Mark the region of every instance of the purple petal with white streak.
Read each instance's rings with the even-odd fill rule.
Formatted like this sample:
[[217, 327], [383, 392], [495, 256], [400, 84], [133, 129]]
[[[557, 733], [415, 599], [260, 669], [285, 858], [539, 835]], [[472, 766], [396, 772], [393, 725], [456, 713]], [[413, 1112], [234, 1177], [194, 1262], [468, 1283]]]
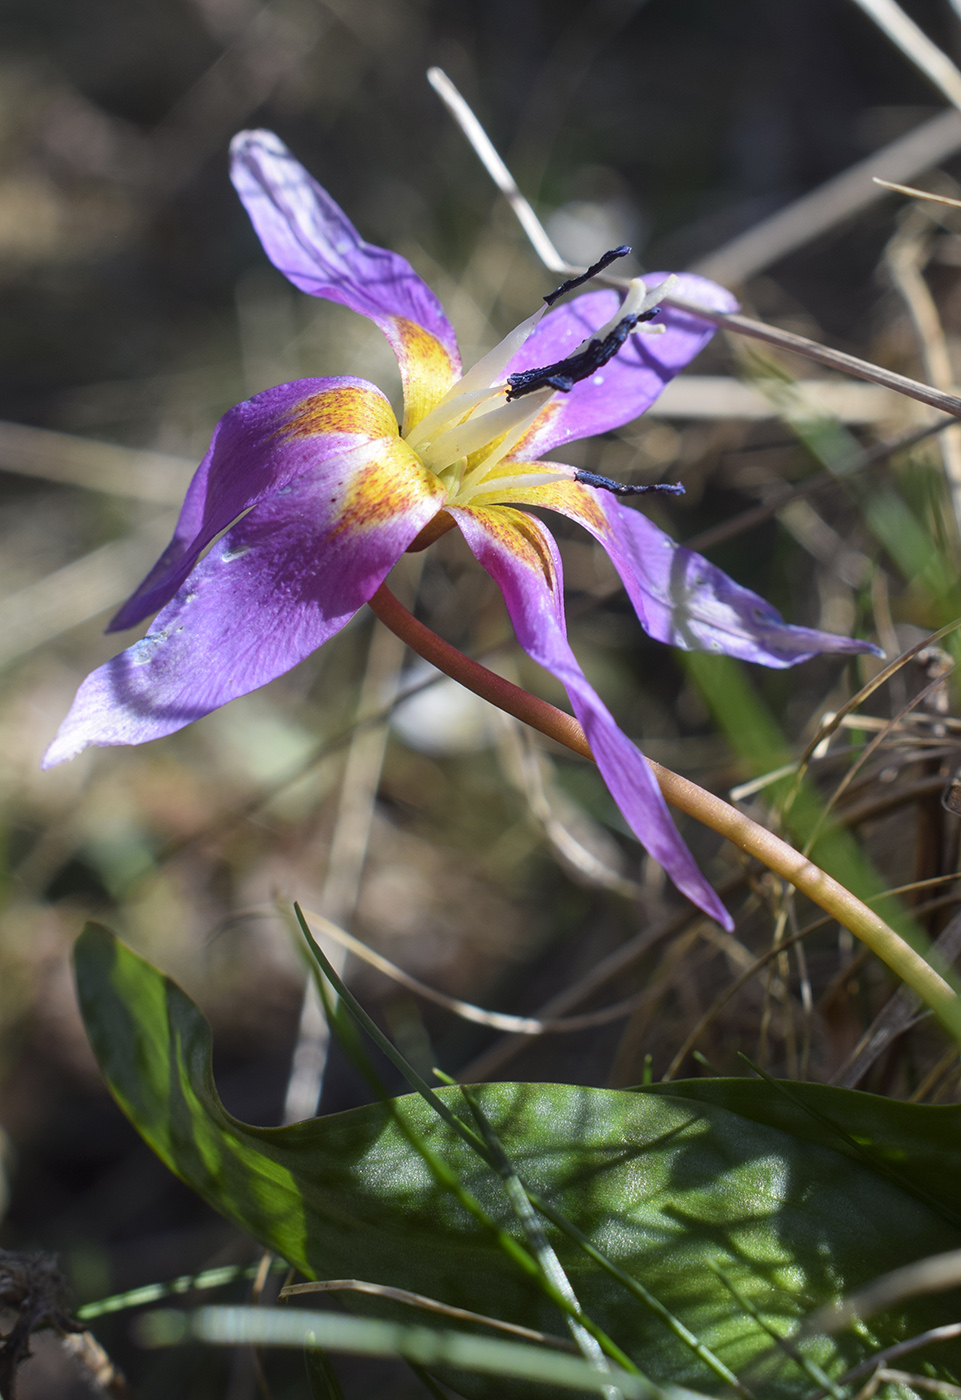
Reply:
[[75, 756], [89, 745], [137, 744], [172, 733], [292, 668], [343, 627], [374, 592], [441, 502], [427, 491], [410, 492], [406, 506], [370, 519], [370, 503], [357, 488], [357, 473], [345, 491], [332, 491], [330, 483], [303, 475], [256, 506], [220, 540], [194, 570], [174, 600], [159, 614], [149, 635], [87, 677], [43, 762], [45, 769]]
[[[217, 423], [210, 448], [190, 483], [172, 540], [152, 570], [111, 621], [108, 632], [133, 627], [171, 601], [204, 549], [245, 511], [303, 474], [338, 477], [353, 451], [367, 448], [391, 421], [397, 426], [389, 403], [380, 390], [361, 379], [346, 377], [302, 380], [268, 389], [232, 409]], [[322, 392], [351, 388], [370, 395], [369, 431], [292, 436], [284, 430], [301, 405]]]
[[442, 344], [456, 365], [460, 365], [455, 334], [435, 295], [403, 257], [365, 241], [335, 201], [296, 159], [274, 133], [264, 130], [241, 131], [231, 142], [231, 178], [269, 259], [293, 284], [306, 293], [338, 302], [374, 320], [393, 342], [392, 319], [400, 316], [424, 328]]
[[642, 753], [622, 732], [585, 677], [572, 652], [566, 634], [560, 560], [553, 539], [539, 521], [506, 507], [479, 509], [449, 507], [475, 556], [501, 589], [519, 642], [533, 659], [563, 682], [607, 787], [634, 833], [653, 857], [661, 863], [680, 891], [725, 927], [732, 927], [731, 919], [676, 830], [656, 780]]
[[[660, 309], [656, 323], [668, 328], [660, 335], [633, 333], [616, 356], [592, 376], [574, 386], [568, 394], [559, 393], [545, 409], [512, 455], [533, 459], [571, 441], [611, 430], [641, 415], [676, 374], [691, 362], [710, 340], [716, 328], [708, 322], [670, 308]], [[580, 344], [615, 315], [623, 299], [611, 289], [589, 293], [548, 312], [507, 368], [506, 375], [555, 363], [572, 354]], [[729, 290], [693, 274], [681, 274], [671, 294], [721, 312], [737, 311], [739, 305]], [[665, 280], [668, 273], [645, 274], [644, 283], [652, 289]]]

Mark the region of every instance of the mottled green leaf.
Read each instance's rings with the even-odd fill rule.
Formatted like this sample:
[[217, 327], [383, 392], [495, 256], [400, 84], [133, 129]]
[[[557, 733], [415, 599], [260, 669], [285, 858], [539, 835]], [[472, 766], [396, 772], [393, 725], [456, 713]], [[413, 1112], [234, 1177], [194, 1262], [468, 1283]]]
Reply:
[[[744, 1080], [659, 1086], [652, 1092], [607, 1091], [566, 1085], [498, 1084], [478, 1086], [477, 1100], [523, 1180], [576, 1224], [600, 1250], [636, 1277], [766, 1400], [812, 1394], [812, 1382], [737, 1303], [709, 1263], [713, 1260], [778, 1333], [791, 1333], [808, 1313], [901, 1264], [961, 1245], [961, 1231], [954, 1222], [959, 1161], [954, 1110], [907, 1107], [853, 1093], [787, 1085], [788, 1097], [774, 1085]], [[532, 1282], [521, 1274], [436, 1180], [396, 1123], [397, 1114], [456, 1170], [463, 1182], [504, 1229], [517, 1233], [516, 1223], [497, 1174], [416, 1095], [274, 1130], [247, 1126], [225, 1112], [213, 1084], [209, 1026], [183, 991], [102, 929], [90, 925], [77, 944], [76, 965], [83, 1015], [102, 1070], [121, 1105], [160, 1157], [211, 1204], [310, 1277], [358, 1277], [432, 1296], [455, 1305], [559, 1333], [562, 1321]], [[717, 1393], [721, 1383], [687, 1347], [560, 1231], [547, 1229], [583, 1307], [655, 1381]], [[812, 1337], [802, 1345], [835, 1378], [876, 1350], [957, 1316], [957, 1299], [920, 1300], [834, 1338]], [[862, 1152], [800, 1104], [820, 1093]], [[936, 1363], [944, 1376], [961, 1370], [961, 1351], [949, 1344], [911, 1359]], [[464, 1108], [459, 1089], [443, 1089], [441, 1095], [458, 1114]]]
[[893, 1100], [867, 1093], [818, 1084], [781, 1083], [743, 1078], [714, 1078], [653, 1085], [642, 1092], [667, 1094], [722, 1107], [758, 1123], [770, 1125], [807, 1141], [822, 1144], [865, 1163], [933, 1207], [961, 1228], [961, 1104], [930, 1106]]

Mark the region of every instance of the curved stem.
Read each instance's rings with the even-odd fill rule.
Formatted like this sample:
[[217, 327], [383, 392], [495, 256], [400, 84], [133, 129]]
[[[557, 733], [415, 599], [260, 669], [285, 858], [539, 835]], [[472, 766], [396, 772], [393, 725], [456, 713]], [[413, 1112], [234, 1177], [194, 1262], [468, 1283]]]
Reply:
[[[788, 881], [863, 942], [923, 999], [954, 1035], [961, 1038], [961, 998], [915, 949], [862, 901], [796, 849], [713, 794], [659, 764], [648, 759], [667, 802], [702, 822]], [[413, 650], [431, 664], [489, 702], [586, 758], [594, 759], [583, 730], [573, 717], [532, 695], [464, 655], [412, 616], [383, 584], [368, 603], [375, 615]]]

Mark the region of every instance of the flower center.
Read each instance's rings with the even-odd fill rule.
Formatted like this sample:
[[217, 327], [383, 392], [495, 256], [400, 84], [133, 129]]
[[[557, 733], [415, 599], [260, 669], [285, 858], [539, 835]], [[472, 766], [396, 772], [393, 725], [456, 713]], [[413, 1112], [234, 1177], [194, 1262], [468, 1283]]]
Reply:
[[[512, 452], [556, 393], [569, 393], [575, 384], [591, 376], [620, 350], [633, 331], [661, 332], [663, 326], [649, 327], [644, 324], [657, 314], [657, 306], [676, 281], [671, 277], [649, 292], [641, 279], [634, 279], [617, 314], [562, 361], [504, 376], [508, 366], [556, 298], [596, 274], [628, 249], [616, 249], [584, 274], [545, 298], [547, 304], [514, 329], [499, 345], [482, 357], [407, 435], [407, 443], [446, 487], [448, 504], [467, 505], [479, 494], [491, 495], [496, 467]], [[562, 471], [496, 475], [496, 487], [505, 490], [583, 477], [587, 484], [615, 488], [615, 484], [568, 467]]]

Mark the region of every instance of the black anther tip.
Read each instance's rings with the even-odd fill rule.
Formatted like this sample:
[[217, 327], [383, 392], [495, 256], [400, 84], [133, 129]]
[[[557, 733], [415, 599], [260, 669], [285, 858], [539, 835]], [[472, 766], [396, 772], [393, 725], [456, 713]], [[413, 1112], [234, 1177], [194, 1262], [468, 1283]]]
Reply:
[[632, 248], [628, 245], [622, 245], [606, 253], [582, 274], [566, 281], [542, 299], [548, 306], [552, 306], [556, 300], [568, 292], [580, 286], [603, 271], [615, 261], [630, 254]]
[[583, 470], [579, 470], [575, 473], [574, 480], [581, 484], [598, 489], [603, 489], [620, 496], [632, 496], [652, 493], [667, 494], [675, 496], [684, 494], [685, 488], [679, 483], [662, 483], [643, 485], [623, 483]]

